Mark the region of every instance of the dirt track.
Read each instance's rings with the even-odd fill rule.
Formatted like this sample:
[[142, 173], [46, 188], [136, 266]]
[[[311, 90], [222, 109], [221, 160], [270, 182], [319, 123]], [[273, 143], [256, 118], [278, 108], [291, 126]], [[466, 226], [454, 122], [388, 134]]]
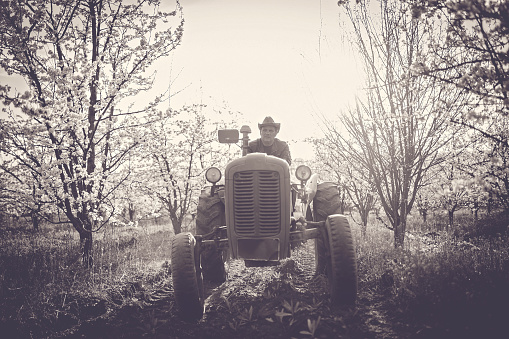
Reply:
[[314, 337], [323, 338], [400, 338], [409, 336], [408, 330], [402, 326], [396, 331], [393, 321], [389, 321], [382, 298], [377, 294], [360, 289], [357, 305], [356, 309], [331, 310], [327, 288], [327, 280], [322, 276], [314, 277], [314, 245], [310, 242], [293, 252], [292, 258], [285, 260], [278, 266], [263, 268], [245, 268], [243, 261], [232, 261], [228, 264], [229, 270], [228, 280], [224, 284], [206, 286], [207, 299], [205, 305], [205, 313], [203, 319], [196, 323], [184, 323], [177, 315], [171, 286], [148, 294], [142, 292], [138, 293], [139, 301], [110, 311], [98, 318], [82, 324], [78, 327], [61, 333], [59, 337], [76, 338], [137, 338], [141, 337], [166, 338], [311, 338], [311, 332], [315, 330]]

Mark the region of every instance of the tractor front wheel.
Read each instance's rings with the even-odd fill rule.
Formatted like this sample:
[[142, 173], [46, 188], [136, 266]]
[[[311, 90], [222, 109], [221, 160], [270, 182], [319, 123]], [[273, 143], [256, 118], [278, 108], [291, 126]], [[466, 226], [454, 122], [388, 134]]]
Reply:
[[199, 265], [195, 259], [199, 253], [196, 253], [196, 242], [194, 236], [188, 232], [176, 234], [173, 240], [171, 254], [172, 278], [174, 293], [179, 314], [184, 321], [192, 321], [200, 319], [203, 315], [204, 307], [204, 295], [203, 282]]
[[[341, 212], [341, 202], [339, 192], [337, 185], [331, 182], [325, 182], [318, 184], [316, 194], [313, 200], [313, 216], [312, 220], [308, 215], [311, 213], [307, 213], [306, 220], [325, 221], [329, 215], [340, 214]], [[326, 273], [327, 258], [325, 257], [326, 253], [326, 249], [322, 237], [315, 239], [315, 258], [316, 274], [322, 274]]]
[[[210, 189], [207, 189], [200, 195], [197, 209], [196, 226], [196, 235], [202, 235], [207, 234], [213, 231], [215, 227], [226, 225], [225, 216], [225, 207], [217, 192], [211, 196]], [[228, 251], [214, 248], [207, 248], [202, 251], [202, 256], [201, 260], [203, 271], [203, 276], [205, 280], [220, 283], [225, 282], [227, 275], [224, 263], [226, 258], [228, 257]]]
[[330, 250], [330, 256], [327, 257], [327, 265], [326, 269], [329, 282], [332, 304], [337, 305], [354, 304], [357, 296], [357, 269], [356, 256], [350, 227], [347, 218], [343, 215], [332, 215], [327, 218], [325, 225], [326, 229], [328, 246]]

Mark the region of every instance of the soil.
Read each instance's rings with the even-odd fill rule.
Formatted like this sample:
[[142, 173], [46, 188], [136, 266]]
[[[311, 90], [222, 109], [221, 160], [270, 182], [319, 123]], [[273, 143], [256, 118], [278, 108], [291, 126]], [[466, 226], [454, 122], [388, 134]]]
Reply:
[[279, 266], [246, 268], [242, 260], [233, 260], [228, 263], [228, 278], [226, 282], [219, 285], [206, 284], [206, 293], [205, 312], [202, 319], [193, 323], [184, 322], [177, 314], [171, 283], [165, 288], [150, 292], [140, 291], [130, 304], [110, 309], [100, 316], [84, 322], [57, 334], [52, 338], [138, 338], [142, 337], [159, 338], [293, 338], [397, 338], [414, 337], [415, 331], [408, 326], [400, 323], [387, 312], [387, 305], [382, 293], [363, 288], [361, 281], [356, 307], [341, 309], [331, 308], [326, 277], [314, 275], [314, 244], [310, 242], [293, 251], [291, 259], [283, 260]]

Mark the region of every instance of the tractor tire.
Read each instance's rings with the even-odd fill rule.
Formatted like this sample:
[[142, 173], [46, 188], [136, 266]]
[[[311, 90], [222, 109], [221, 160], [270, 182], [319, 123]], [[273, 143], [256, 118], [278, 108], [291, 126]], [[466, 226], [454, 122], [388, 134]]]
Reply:
[[331, 215], [326, 221], [327, 238], [331, 254], [327, 261], [327, 268], [332, 305], [334, 306], [354, 304], [357, 296], [357, 268], [356, 255], [349, 223], [347, 219], [344, 215]]
[[[341, 212], [341, 208], [340, 204], [341, 202], [337, 185], [331, 182], [325, 182], [318, 184], [316, 194], [313, 201], [313, 221], [325, 221], [329, 215], [339, 214]], [[323, 237], [315, 238], [315, 271], [317, 275], [326, 273], [327, 260], [326, 257], [326, 250]]]
[[195, 246], [196, 242], [194, 236], [188, 232], [176, 234], [173, 240], [171, 250], [171, 256], [172, 278], [174, 293], [178, 312], [181, 318], [186, 321], [194, 321], [202, 318], [204, 309], [204, 290], [202, 277], [195, 264], [196, 248]]
[[[225, 207], [217, 192], [212, 196], [210, 194], [210, 188], [200, 195], [197, 209], [196, 224], [196, 235], [203, 235], [212, 232], [215, 227], [226, 225], [225, 216]], [[221, 283], [225, 281], [227, 276], [224, 263], [228, 255], [228, 251], [224, 251], [208, 247], [210, 248], [204, 249], [201, 254], [201, 261], [204, 279], [212, 282]]]

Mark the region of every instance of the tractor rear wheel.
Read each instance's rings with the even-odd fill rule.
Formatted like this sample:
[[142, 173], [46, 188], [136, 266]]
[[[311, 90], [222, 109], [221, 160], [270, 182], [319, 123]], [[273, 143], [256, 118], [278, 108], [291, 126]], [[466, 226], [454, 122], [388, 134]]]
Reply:
[[[196, 235], [203, 235], [212, 232], [215, 227], [226, 225], [225, 216], [225, 207], [217, 192], [211, 196], [210, 189], [207, 189], [200, 195], [197, 209], [196, 224]], [[203, 272], [203, 276], [205, 280], [220, 283], [224, 282], [227, 276], [224, 263], [226, 258], [228, 255], [228, 251], [222, 251], [222, 250], [209, 247], [201, 252], [201, 261]]]
[[356, 255], [350, 227], [347, 218], [343, 215], [333, 215], [328, 217], [325, 223], [327, 234], [328, 245], [330, 249], [330, 256], [327, 261], [327, 275], [329, 279], [329, 286], [333, 305], [343, 304], [354, 304], [357, 296], [357, 270]]
[[[341, 204], [339, 192], [337, 185], [331, 182], [325, 182], [318, 184], [316, 194], [313, 201], [313, 221], [325, 221], [329, 215], [337, 214], [341, 213]], [[316, 274], [321, 274], [326, 273], [327, 260], [326, 259], [326, 249], [323, 241], [323, 237], [315, 238], [315, 252]]]
[[204, 295], [203, 282], [199, 267], [196, 267], [195, 257], [200, 254], [196, 250], [196, 242], [194, 236], [188, 232], [176, 234], [172, 242], [171, 255], [172, 281], [178, 312], [182, 319], [186, 321], [192, 321], [200, 319], [203, 315], [204, 307]]

